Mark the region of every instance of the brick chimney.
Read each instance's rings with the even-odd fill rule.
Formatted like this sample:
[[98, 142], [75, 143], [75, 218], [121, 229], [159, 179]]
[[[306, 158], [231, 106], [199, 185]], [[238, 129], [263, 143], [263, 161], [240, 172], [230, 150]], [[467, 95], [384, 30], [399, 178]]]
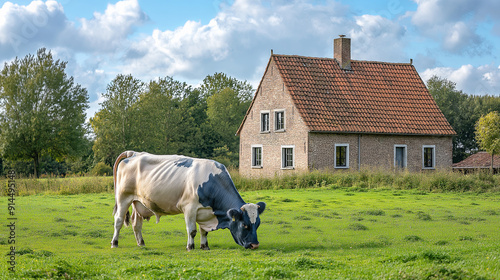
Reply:
[[345, 35], [339, 35], [339, 38], [334, 39], [334, 57], [337, 61], [342, 69], [347, 70], [351, 70], [351, 39], [349, 38], [345, 38]]

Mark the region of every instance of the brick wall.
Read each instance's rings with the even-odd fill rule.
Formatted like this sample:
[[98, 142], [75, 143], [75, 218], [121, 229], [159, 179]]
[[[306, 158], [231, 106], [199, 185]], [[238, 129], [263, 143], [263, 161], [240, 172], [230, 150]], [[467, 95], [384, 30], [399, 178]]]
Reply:
[[[248, 177], [270, 177], [300, 170], [307, 170], [308, 166], [307, 147], [308, 149], [307, 136], [308, 130], [293, 103], [280, 75], [273, 61], [271, 60], [262, 80], [244, 124], [240, 132], [240, 159], [239, 170], [242, 175]], [[294, 169], [283, 169], [281, 166], [281, 151], [282, 145], [294, 146]], [[262, 168], [252, 168], [251, 164], [252, 156], [252, 145], [262, 145]], [[285, 130], [282, 132], [275, 131], [275, 111], [285, 111]], [[270, 130], [266, 133], [261, 133], [260, 122], [261, 112], [269, 112], [270, 120]]]
[[[309, 167], [315, 169], [332, 169], [334, 166], [334, 156], [335, 144], [349, 144], [349, 170], [358, 170], [358, 166], [362, 169], [390, 169], [394, 168], [394, 154], [395, 145], [406, 147], [407, 162], [407, 169], [411, 171], [419, 171], [423, 170], [423, 146], [435, 146], [435, 163], [436, 169], [447, 169], [451, 168], [452, 162], [452, 137], [424, 136], [404, 136], [382, 135], [334, 134], [322, 133], [309, 133]], [[358, 155], [358, 143], [360, 143], [360, 162]]]

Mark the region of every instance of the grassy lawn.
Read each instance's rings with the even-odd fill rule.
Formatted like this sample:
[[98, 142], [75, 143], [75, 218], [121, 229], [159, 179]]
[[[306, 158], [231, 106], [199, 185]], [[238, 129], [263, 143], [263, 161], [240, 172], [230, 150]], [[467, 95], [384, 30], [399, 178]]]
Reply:
[[[199, 250], [199, 237], [195, 239], [197, 249], [191, 252], [185, 250], [187, 238], [183, 216], [164, 216], [158, 225], [153, 219], [144, 223], [143, 234], [147, 247], [137, 248], [131, 227], [122, 229], [119, 249], [110, 249], [110, 242], [113, 232], [112, 211], [115, 197], [111, 193], [67, 195], [36, 195], [16, 197], [16, 274], [9, 273], [7, 259], [10, 246], [7, 242], [8, 232], [6, 228], [0, 232], [0, 242], [4, 258], [0, 265], [0, 278], [55, 279], [272, 279], [289, 278], [312, 279], [500, 279], [500, 193], [430, 193], [408, 190], [374, 190], [358, 192], [351, 190], [332, 190], [326, 187], [309, 189], [248, 191], [241, 194], [247, 202], [265, 201], [267, 205], [258, 234], [261, 245], [257, 251], [246, 250], [235, 244], [228, 230], [215, 231], [208, 235], [211, 251]], [[3, 222], [7, 222], [7, 209], [0, 211]], [[3, 205], [7, 205], [7, 197], [1, 197]]]

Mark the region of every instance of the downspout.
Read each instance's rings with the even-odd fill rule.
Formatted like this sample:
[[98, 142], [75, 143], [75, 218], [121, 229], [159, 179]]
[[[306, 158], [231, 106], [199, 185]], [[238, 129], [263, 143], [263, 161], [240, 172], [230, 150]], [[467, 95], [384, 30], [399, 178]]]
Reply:
[[360, 145], [361, 139], [361, 134], [358, 134], [358, 171], [360, 171], [361, 161], [361, 149]]

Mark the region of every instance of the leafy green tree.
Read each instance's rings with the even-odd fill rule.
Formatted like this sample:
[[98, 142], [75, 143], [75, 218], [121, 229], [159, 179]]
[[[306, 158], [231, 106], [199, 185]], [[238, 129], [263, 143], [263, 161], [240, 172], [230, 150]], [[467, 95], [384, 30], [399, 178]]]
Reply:
[[462, 160], [472, 153], [477, 147], [474, 136], [474, 127], [475, 123], [479, 117], [475, 115], [475, 106], [472, 105], [472, 100], [465, 94], [462, 91], [456, 90], [456, 83], [434, 76], [426, 82], [429, 91], [446, 118], [457, 134], [453, 139], [453, 162], [458, 162]]
[[216, 147], [224, 147], [230, 151], [233, 156], [231, 159], [233, 165], [237, 166], [239, 150], [239, 139], [236, 133], [242, 121], [249, 106], [249, 101], [242, 100], [238, 97], [238, 93], [233, 88], [225, 88], [207, 98], [207, 112], [208, 120], [214, 132], [218, 137], [219, 142]]
[[207, 125], [214, 142], [214, 146], [211, 152], [213, 157], [226, 158], [230, 161], [230, 165], [238, 166], [239, 144], [239, 139], [236, 135], [237, 130], [242, 121], [251, 102], [253, 90], [251, 85], [245, 81], [243, 82], [231, 77], [229, 77], [222, 73], [217, 73], [211, 76], [207, 76], [200, 88], [203, 95], [206, 99], [207, 107], [206, 111], [207, 117]]
[[140, 94], [143, 90], [143, 83], [131, 75], [123, 75], [119, 74], [111, 81], [103, 95], [105, 101], [100, 104], [103, 107], [89, 120], [95, 135], [95, 140], [93, 148], [94, 152], [95, 162], [104, 162], [111, 166], [118, 155], [125, 150], [134, 149], [133, 143], [134, 141], [133, 137], [138, 134], [133, 129], [134, 118], [137, 116], [136, 111], [136, 103]]
[[133, 146], [138, 150], [146, 151], [159, 154], [171, 154], [178, 153], [179, 146], [178, 137], [183, 132], [179, 130], [179, 124], [182, 118], [179, 108], [180, 99], [190, 88], [187, 84], [176, 81], [170, 77], [168, 77], [150, 81], [146, 88], [145, 92], [140, 95], [136, 105], [137, 113], [137, 117], [134, 122], [135, 130], [138, 134], [133, 138]]
[[200, 91], [202, 95], [206, 98], [226, 88], [230, 88], [234, 90], [238, 95], [239, 99], [243, 101], [252, 101], [253, 87], [246, 81], [240, 81], [235, 78], [229, 77], [223, 73], [215, 73], [214, 75], [210, 75], [206, 77], [200, 87]]
[[35, 177], [39, 176], [40, 158], [49, 156], [59, 161], [63, 160], [67, 157], [78, 157], [82, 152], [81, 146], [86, 132], [85, 125], [85, 111], [88, 107], [88, 95], [87, 90], [74, 83], [73, 77], [68, 77], [65, 72], [67, 63], [54, 59], [51, 52], [43, 48], [38, 50], [36, 55], [28, 55], [22, 59], [16, 58], [11, 64], [6, 63], [0, 75], [0, 131], [0, 146], [4, 158], [12, 160], [33, 160]]
[[493, 159], [495, 154], [500, 154], [500, 116], [498, 112], [495, 111], [481, 117], [478, 121], [476, 125], [476, 137], [479, 144], [480, 148], [491, 154], [491, 169], [493, 172]]

